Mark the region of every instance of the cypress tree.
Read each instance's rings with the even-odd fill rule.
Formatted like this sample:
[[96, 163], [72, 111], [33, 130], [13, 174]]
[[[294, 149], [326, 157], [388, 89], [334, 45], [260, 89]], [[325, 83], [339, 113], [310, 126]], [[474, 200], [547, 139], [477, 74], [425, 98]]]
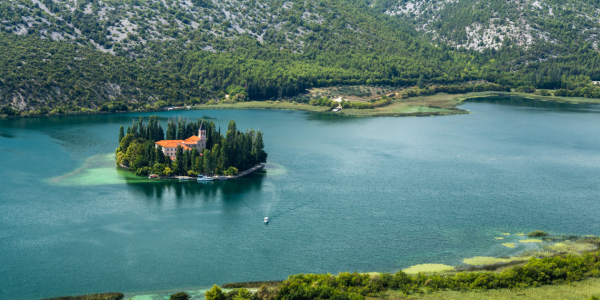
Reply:
[[193, 170], [194, 172], [198, 172], [196, 163], [197, 161], [198, 156], [199, 158], [199, 153], [197, 149], [195, 148], [191, 151], [191, 157], [190, 161], [191, 165], [190, 166], [190, 170]]
[[202, 156], [197, 156], [195, 160], [195, 170], [198, 174], [202, 174], [204, 173], [204, 169], [203, 158]]
[[217, 174], [221, 174], [221, 169], [222, 165], [219, 165], [219, 161], [218, 160], [220, 153], [220, 148], [219, 144], [216, 144], [213, 148], [211, 154], [211, 170], [214, 170], [214, 173]]
[[205, 174], [207, 174], [211, 173], [211, 151], [208, 149], [204, 149], [203, 154], [203, 166], [204, 164], [203, 170]]
[[168, 127], [166, 137], [167, 140], [172, 140], [176, 139], [176, 131], [174, 122], [171, 120], [169, 120], [168, 125]]
[[156, 136], [154, 138], [155, 142], [156, 141], [164, 140], [164, 132], [160, 124], [160, 122], [158, 122], [158, 128], [156, 132]]
[[256, 135], [255, 145], [256, 153], [256, 161], [259, 163], [266, 163], [268, 154], [264, 151], [264, 147], [263, 136], [262, 132], [258, 131]]
[[156, 162], [159, 163], [165, 163], [165, 156], [162, 149], [162, 146], [159, 145], [155, 150]]
[[124, 127], [125, 126], [121, 125], [119, 131], [119, 138], [118, 136], [119, 143], [120, 143], [124, 136]]
[[185, 173], [185, 165], [183, 149], [181, 146], [178, 146], [176, 152], [176, 160], [177, 166], [175, 172], [175, 173], [180, 175]]

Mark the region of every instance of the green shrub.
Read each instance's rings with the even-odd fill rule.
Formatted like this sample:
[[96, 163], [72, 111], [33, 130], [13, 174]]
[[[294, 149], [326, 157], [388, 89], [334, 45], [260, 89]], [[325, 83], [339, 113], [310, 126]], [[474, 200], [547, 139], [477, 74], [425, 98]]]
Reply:
[[230, 167], [225, 171], [225, 175], [229, 175], [233, 176], [238, 174], [238, 169], [234, 167]]
[[216, 285], [212, 285], [214, 286], [209, 291], [205, 292], [205, 300], [225, 300], [227, 299], [227, 295]]
[[540, 89], [542, 90], [536, 90], [535, 93], [536, 95], [545, 96], [550, 96], [551, 94], [547, 91], [549, 90], [544, 89]]
[[149, 167], [143, 167], [136, 169], [135, 174], [135, 175], [140, 176], [148, 176], [151, 170]]
[[189, 299], [189, 295], [187, 293], [183, 292], [178, 292], [178, 293], [170, 295], [170, 296], [169, 300], [187, 300]]

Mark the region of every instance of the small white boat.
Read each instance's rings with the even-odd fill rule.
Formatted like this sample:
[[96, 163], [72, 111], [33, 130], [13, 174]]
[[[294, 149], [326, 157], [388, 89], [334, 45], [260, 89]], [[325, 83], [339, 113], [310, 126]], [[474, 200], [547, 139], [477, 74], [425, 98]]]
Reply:
[[190, 179], [190, 177], [188, 176], [180, 176], [177, 178], [181, 181], [189, 181]]
[[211, 177], [205, 176], [201, 174], [197, 176], [197, 181], [213, 181], [213, 178]]
[[151, 179], [159, 178], [159, 176], [155, 174], [150, 174], [148, 178]]
[[267, 217], [264, 218], [264, 222], [265, 224], [269, 223], [269, 218]]

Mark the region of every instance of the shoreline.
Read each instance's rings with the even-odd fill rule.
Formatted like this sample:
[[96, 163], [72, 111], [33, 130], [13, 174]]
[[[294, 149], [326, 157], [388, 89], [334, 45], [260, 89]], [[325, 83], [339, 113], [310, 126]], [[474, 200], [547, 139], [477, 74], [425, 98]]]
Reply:
[[[546, 245], [539, 244], [540, 251], [530, 253], [526, 251], [511, 257], [515, 260], [496, 257], [497, 260], [505, 259], [510, 261], [490, 263], [478, 265], [464, 263], [460, 265], [454, 266], [454, 270], [440, 271], [423, 271], [421, 274], [445, 276], [453, 276], [459, 273], [475, 274], [482, 272], [498, 273], [510, 268], [521, 267], [528, 263], [531, 257], [541, 258], [563, 257], [570, 254], [581, 256], [587, 253], [596, 253], [600, 248], [600, 238], [593, 236], [578, 236], [577, 239], [572, 239], [576, 236], [550, 236], [541, 237]], [[183, 291], [187, 292], [194, 299], [204, 298], [204, 291], [210, 290], [211, 286], [197, 286], [193, 287], [169, 288], [149, 291], [125, 292], [125, 299], [144, 300], [152, 300], [165, 299], [170, 294]], [[468, 294], [474, 293], [475, 299], [481, 292], [510, 294], [527, 292], [534, 293], [537, 289], [552, 290], [562, 290], [566, 288], [576, 288], [577, 284], [590, 285], [600, 291], [600, 278], [588, 277], [583, 280], [568, 284], [555, 283], [538, 287], [528, 287], [515, 290], [506, 288], [490, 289], [483, 291], [467, 291]], [[254, 294], [262, 284], [271, 288], [275, 287], [283, 282], [286, 278], [282, 280], [272, 280], [241, 282], [234, 282], [217, 285], [226, 292], [233, 291], [240, 288], [245, 288]], [[464, 292], [450, 290], [437, 292], [443, 294], [465, 296]], [[394, 290], [388, 290], [383, 293], [389, 297], [403, 296]], [[378, 279], [382, 272], [364, 272], [358, 274], [367, 274]], [[571, 248], [552, 248], [553, 245], [562, 245], [571, 241]], [[412, 294], [411, 297], [430, 297], [432, 294]], [[593, 245], [593, 248], [579, 249], [576, 245]], [[406, 272], [410, 276], [419, 276], [419, 273]], [[530, 241], [533, 237], [522, 237]], [[407, 272], [405, 268], [399, 271]]]
[[[212, 177], [214, 181], [223, 181], [233, 179], [237, 179], [253, 173], [258, 171], [264, 169], [266, 165], [265, 163], [261, 163], [251, 168], [238, 173], [237, 175], [220, 175]], [[160, 175], [156, 178], [151, 178], [144, 176], [135, 176], [142, 178], [146, 178], [152, 181], [161, 180], [180, 180], [180, 177], [189, 177], [189, 179], [184, 181], [194, 181], [196, 178], [193, 176], [185, 175], [187, 176], [160, 176]], [[125, 170], [125, 171], [129, 171], [127, 166], [120, 165], [119, 167]], [[211, 182], [209, 181], [201, 181], [204, 182]]]
[[[467, 114], [471, 112], [456, 107], [471, 99], [493, 97], [517, 97], [525, 99], [570, 104], [579, 104], [600, 105], [600, 99], [592, 98], [545, 96], [524, 93], [488, 91], [484, 92], [472, 92], [465, 94], [455, 94], [439, 93], [432, 95], [415, 97], [404, 99], [394, 99], [391, 104], [371, 109], [343, 109], [338, 112], [332, 112], [329, 107], [313, 106], [308, 104], [283, 101], [254, 101], [240, 102], [233, 104], [227, 103], [194, 105], [189, 109], [185, 107], [171, 109], [175, 111], [202, 110], [233, 109], [261, 109], [284, 110], [303, 111], [320, 114], [339, 115], [358, 117], [419, 117]], [[142, 110], [107, 112], [88, 112], [82, 113], [76, 112], [64, 114], [15, 116], [0, 115], [0, 119], [10, 119], [63, 116], [85, 116], [119, 114], [161, 112], [170, 111], [163, 109], [152, 109], [150, 110]]]

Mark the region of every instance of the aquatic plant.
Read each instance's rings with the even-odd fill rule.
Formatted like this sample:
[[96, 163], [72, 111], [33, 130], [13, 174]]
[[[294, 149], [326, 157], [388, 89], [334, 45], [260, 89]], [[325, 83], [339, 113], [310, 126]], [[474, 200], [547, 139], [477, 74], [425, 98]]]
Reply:
[[505, 238], [503, 237], [495, 237], [495, 239], [499, 240], [503, 240]]
[[541, 237], [546, 236], [549, 234], [545, 232], [540, 230], [536, 230], [536, 231], [531, 232], [526, 235], [529, 237]]
[[541, 243], [542, 241], [543, 240], [533, 239], [528, 239], [524, 240], [521, 240], [518, 242], [523, 243]]
[[417, 264], [419, 265], [412, 266], [403, 270], [403, 272], [407, 273], [408, 274], [429, 273], [439, 273], [451, 271], [452, 271], [456, 269], [452, 266], [441, 264]]
[[488, 257], [478, 256], [476, 257], [463, 259], [462, 262], [469, 265], [481, 266], [484, 265], [490, 265], [502, 263], [509, 263], [517, 261], [526, 261], [531, 257], [516, 257], [506, 258]]
[[522, 233], [517, 233], [514, 235], [519, 236], [523, 236], [526, 234]]
[[514, 243], [503, 243], [502, 245], [507, 247], [510, 248], [515, 248], [516, 246], [516, 244]]
[[509, 233], [504, 232], [504, 233], [501, 234], [505, 235], [510, 235], [510, 233]]

